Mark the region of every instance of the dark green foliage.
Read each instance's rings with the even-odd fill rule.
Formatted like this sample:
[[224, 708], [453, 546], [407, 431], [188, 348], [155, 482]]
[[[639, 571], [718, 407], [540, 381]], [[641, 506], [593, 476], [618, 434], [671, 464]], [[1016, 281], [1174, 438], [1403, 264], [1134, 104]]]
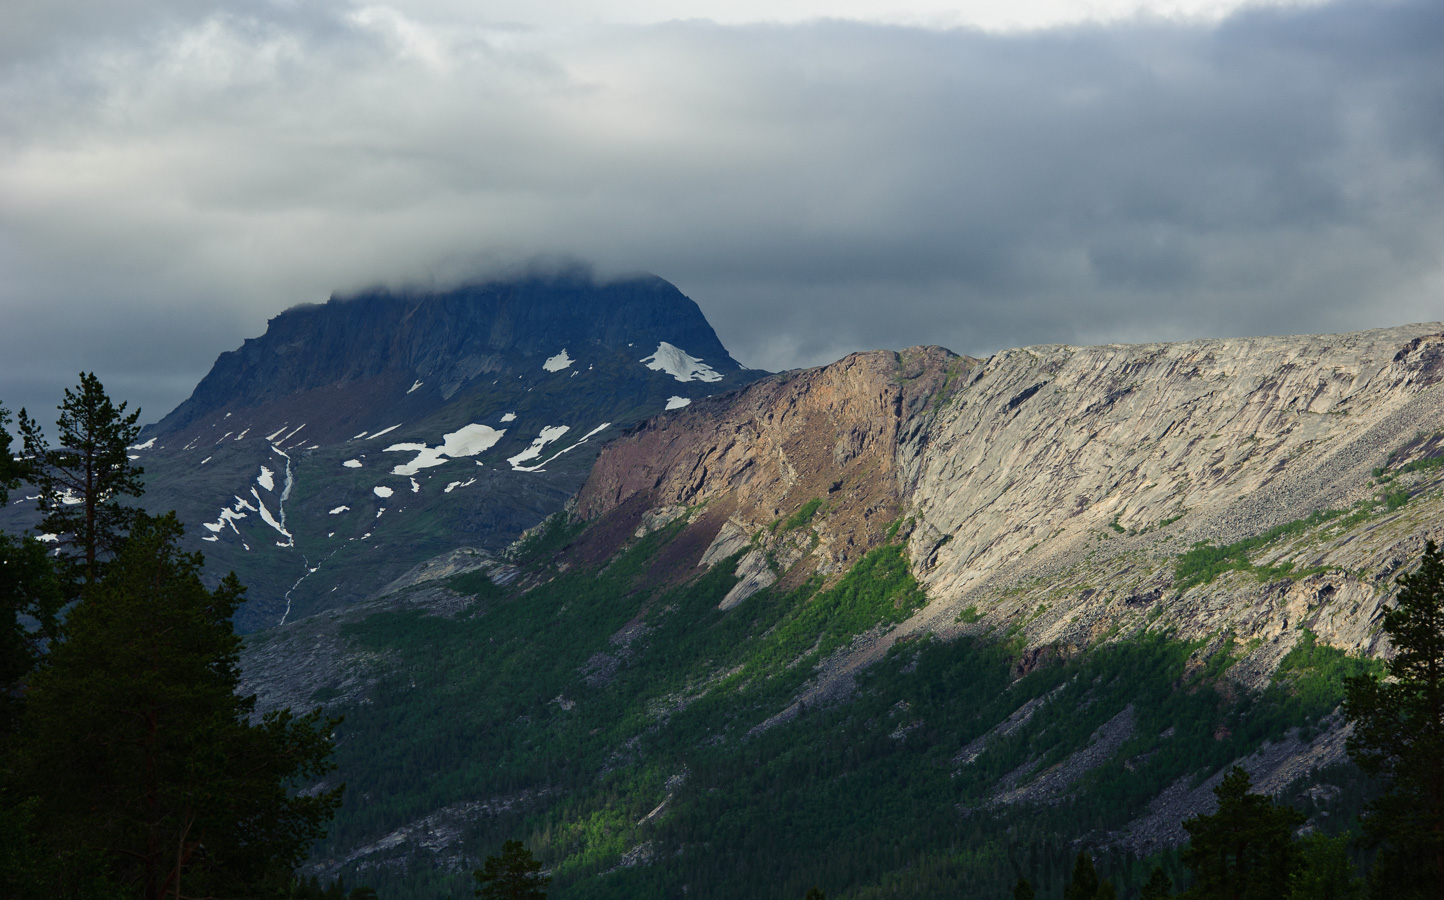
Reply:
[[38, 423], [21, 410], [19, 424], [29, 468], [25, 476], [39, 488], [38, 510], [43, 514], [40, 530], [59, 536], [60, 556], [75, 578], [92, 584], [100, 573], [103, 561], [119, 549], [136, 511], [120, 503], [122, 496], [138, 497], [143, 491], [142, 470], [129, 460], [126, 448], [139, 436], [138, 409], [127, 415], [125, 402], [115, 406], [93, 373], [82, 373], [76, 390], [66, 389], [56, 426], [59, 446], [52, 448]]
[[1140, 893], [1140, 900], [1160, 900], [1172, 896], [1173, 883], [1162, 867], [1155, 866], [1152, 870], [1148, 880], [1143, 886]]
[[1303, 858], [1303, 864], [1292, 885], [1291, 900], [1363, 900], [1364, 887], [1347, 852], [1348, 834], [1332, 837], [1316, 833], [1303, 839], [1300, 844]]
[[1063, 900], [1095, 900], [1099, 894], [1100, 882], [1091, 855], [1081, 850], [1076, 858], [1071, 876], [1063, 891]]
[[359, 886], [347, 892], [343, 878], [337, 878], [327, 885], [323, 885], [316, 875], [308, 879], [290, 879], [284, 887], [274, 893], [277, 900], [378, 900], [378, 894], [374, 889], [366, 886]]
[[1371, 872], [1371, 893], [1378, 897], [1444, 897], [1444, 556], [1432, 541], [1428, 541], [1418, 570], [1400, 576], [1397, 604], [1385, 612], [1383, 624], [1396, 653], [1386, 664], [1388, 681], [1371, 674], [1348, 680], [1345, 713], [1355, 727], [1349, 742], [1350, 754], [1362, 770], [1387, 781], [1388, 791], [1373, 803], [1365, 822], [1365, 836], [1382, 847]]
[[1014, 886], [1012, 892], [1013, 900], [1034, 900], [1036, 893], [1032, 885], [1026, 878], [1020, 877]]
[[23, 697], [23, 680], [40, 661], [45, 643], [55, 638], [58, 626], [57, 616], [64, 603], [64, 593], [46, 545], [30, 537], [15, 538], [0, 532], [0, 743], [13, 731]]
[[1262, 577], [1279, 577], [1290, 573], [1300, 575], [1304, 572], [1292, 573], [1292, 566], [1288, 564], [1275, 568], [1258, 569], [1250, 563], [1249, 554], [1283, 537], [1299, 534], [1344, 515], [1346, 510], [1319, 510], [1306, 517], [1273, 527], [1256, 536], [1222, 546], [1215, 546], [1208, 542], [1200, 542], [1179, 557], [1175, 567], [1175, 587], [1180, 590], [1207, 583], [1227, 571], [1254, 571]]
[[19, 487], [27, 468], [23, 461], [16, 459], [12, 447], [13, 438], [7, 429], [10, 421], [10, 412], [0, 404], [0, 507], [8, 502], [8, 492]]
[[39, 895], [52, 898], [85, 896], [89, 884], [102, 877], [116, 884], [116, 897], [231, 896], [249, 891], [299, 863], [339, 801], [339, 789], [295, 797], [287, 789], [327, 772], [332, 722], [279, 710], [251, 723], [254, 698], [237, 695], [239, 641], [229, 624], [243, 591], [232, 575], [211, 592], [200, 581], [201, 558], [175, 549], [182, 530], [172, 515], [157, 519], [141, 516], [103, 577], [68, 614], [44, 665], [31, 676], [13, 760], [16, 787], [34, 812], [25, 827], [39, 856], [35, 868], [51, 878]]
[[1391, 512], [1403, 507], [1407, 503], [1410, 498], [1410, 492], [1405, 488], [1400, 487], [1389, 491], [1384, 495], [1384, 501], [1386, 510]]
[[1199, 900], [1274, 900], [1287, 896], [1292, 881], [1302, 864], [1301, 854], [1292, 833], [1304, 820], [1294, 809], [1275, 805], [1270, 798], [1250, 792], [1251, 780], [1243, 769], [1235, 766], [1214, 790], [1220, 804], [1214, 814], [1197, 816], [1182, 823], [1191, 840], [1181, 857], [1195, 878], [1187, 896]]
[[545, 888], [550, 884], [551, 878], [541, 874], [542, 866], [520, 840], [509, 840], [504, 843], [500, 856], [488, 856], [481, 868], [474, 870], [473, 876], [480, 886], [474, 891], [475, 896], [492, 900], [546, 900]]
[[448, 586], [454, 591], [485, 601], [495, 600], [504, 597], [507, 593], [505, 589], [496, 585], [484, 571], [474, 571], [452, 577], [448, 582]]
[[567, 546], [585, 527], [584, 523], [571, 523], [566, 512], [559, 512], [550, 516], [529, 532], [516, 546], [512, 552], [512, 558], [519, 566], [535, 565], [550, 558]]
[[819, 498], [811, 498], [779, 526], [779, 531], [784, 532], [807, 526], [812, 520], [817, 512], [823, 506], [823, 500]]
[[814, 886], [809, 889], [804, 897], [804, 900], [826, 900], [825, 892], [818, 887]]

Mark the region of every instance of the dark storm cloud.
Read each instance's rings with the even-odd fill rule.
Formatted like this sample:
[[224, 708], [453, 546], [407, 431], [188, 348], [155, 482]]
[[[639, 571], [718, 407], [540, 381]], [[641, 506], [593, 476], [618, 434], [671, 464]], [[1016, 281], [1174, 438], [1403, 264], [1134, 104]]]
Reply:
[[670, 279], [700, 303], [738, 359], [768, 369], [824, 362], [853, 349], [935, 343], [976, 354], [1025, 343], [1111, 341], [1350, 329], [1436, 318], [1444, 280], [1444, 14], [1437, 3], [1349, 3], [1238, 14], [1215, 26], [1146, 21], [1006, 35], [844, 23], [725, 27], [702, 23], [540, 30], [432, 23], [376, 7], [261, 7], [175, 19], [170, 11], [8, 59], [0, 87], [0, 306], [0, 397], [13, 407], [91, 367], [143, 400], [152, 419], [179, 400], [212, 360], [286, 306], [377, 281], [444, 283], [542, 256], [593, 260], [602, 271], [650, 270]]

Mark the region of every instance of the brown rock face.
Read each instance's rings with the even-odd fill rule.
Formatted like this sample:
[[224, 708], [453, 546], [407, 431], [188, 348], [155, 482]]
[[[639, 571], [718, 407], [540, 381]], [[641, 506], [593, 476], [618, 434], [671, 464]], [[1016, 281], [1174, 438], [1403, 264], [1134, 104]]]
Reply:
[[706, 506], [725, 511], [734, 529], [749, 535], [788, 518], [816, 499], [816, 545], [784, 548], [780, 558], [789, 563], [810, 555], [820, 570], [829, 572], [882, 542], [887, 526], [898, 517], [902, 496], [898, 452], [911, 428], [943, 399], [975, 361], [935, 346], [899, 352], [881, 351], [854, 354], [823, 368], [780, 374], [754, 384], [736, 394], [700, 401], [685, 409], [656, 418], [605, 448], [580, 494], [575, 515], [590, 519], [620, 513], [629, 500], [653, 508]]

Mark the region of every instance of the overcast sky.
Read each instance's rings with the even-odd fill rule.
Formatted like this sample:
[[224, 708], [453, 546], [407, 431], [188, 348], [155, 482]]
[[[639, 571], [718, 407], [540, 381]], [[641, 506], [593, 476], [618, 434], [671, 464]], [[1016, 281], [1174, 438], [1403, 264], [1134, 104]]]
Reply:
[[771, 370], [828, 362], [851, 350], [935, 343], [976, 355], [1035, 342], [1087, 343], [1346, 330], [1444, 318], [1444, 2], [1346, 2], [907, 0], [634, 0], [418, 0], [387, 5], [343, 2], [7, 0], [0, 16], [0, 402], [51, 417], [61, 391], [84, 367], [154, 421], [185, 397], [214, 360], [286, 307], [375, 283], [441, 285], [539, 260], [592, 262], [603, 273], [646, 270], [667, 278], [698, 302], [739, 361]]

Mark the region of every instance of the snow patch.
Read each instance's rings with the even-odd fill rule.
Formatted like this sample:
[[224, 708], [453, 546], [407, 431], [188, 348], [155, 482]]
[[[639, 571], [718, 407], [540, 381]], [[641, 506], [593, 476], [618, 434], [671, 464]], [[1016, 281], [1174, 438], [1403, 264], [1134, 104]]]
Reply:
[[423, 385], [423, 382], [420, 380], [416, 380], [412, 386], [408, 389], [406, 393], [409, 394], [413, 392]]
[[155, 443], [156, 439], [157, 438], [153, 437], [152, 438], [143, 443], [133, 445], [127, 448], [131, 450], [142, 450], [151, 449]]
[[449, 483], [444, 490], [444, 493], [449, 493], [456, 488], [469, 486], [475, 482], [476, 478], [474, 477], [464, 482], [460, 481], [454, 481]]
[[36, 539], [41, 542], [58, 542], [59, 536], [53, 533], [49, 533], [45, 534], [41, 534]]
[[268, 491], [274, 491], [275, 484], [272, 470], [265, 466], [261, 466], [259, 475], [256, 480], [258, 485]]
[[411, 487], [413, 493], [419, 493], [420, 489], [420, 485], [413, 476], [410, 480]]
[[284, 432], [289, 425], [283, 425], [281, 428], [266, 437], [266, 440], [274, 442], [278, 436]]
[[505, 429], [499, 430], [482, 424], [468, 424], [457, 431], [443, 435], [442, 443], [434, 447], [416, 443], [395, 444], [385, 448], [384, 452], [403, 451], [417, 452], [417, 456], [409, 462], [395, 466], [391, 473], [398, 475], [413, 476], [422, 469], [441, 465], [447, 461], [444, 457], [458, 458], [478, 455], [496, 444], [505, 433]]
[[135, 460], [140, 459], [140, 456], [137, 454], [127, 454], [127, 458], [131, 460]]
[[544, 370], [551, 372], [556, 372], [572, 366], [575, 361], [569, 357], [565, 347], [561, 352], [547, 359], [543, 365]]
[[537, 465], [528, 467], [523, 467], [513, 464], [513, 470], [531, 472], [543, 471], [545, 466], [560, 456], [585, 443], [591, 438], [606, 428], [610, 427], [611, 423], [604, 423], [589, 432], [573, 444], [564, 448]]
[[369, 433], [364, 431], [356, 435], [350, 440], [355, 440], [363, 438]]
[[376, 486], [372, 489], [376, 496], [384, 499], [392, 496], [394, 492], [392, 488], [384, 486]]
[[547, 426], [542, 429], [539, 435], [530, 445], [527, 449], [507, 460], [513, 469], [521, 470], [521, 463], [540, 457], [543, 449], [549, 444], [561, 438], [566, 432], [570, 430], [569, 426]]
[[212, 542], [219, 542], [219, 537], [215, 535], [211, 535], [202, 538], [203, 541]]
[[400, 427], [401, 423], [389, 427], [370, 435], [366, 440], [372, 440], [388, 433]]
[[696, 381], [713, 382], [722, 380], [723, 376], [697, 358], [692, 357], [681, 349], [666, 342], [660, 342], [654, 354], [640, 360], [649, 369], [667, 373], [680, 382]]
[[251, 427], [249, 426], [244, 430], [236, 437], [235, 441], [241, 441], [248, 433]]
[[332, 509], [329, 511], [329, 515], [337, 515], [350, 510], [350, 506], [343, 505]]
[[207, 457], [206, 459], [202, 460], [200, 464], [198, 465], [204, 465], [210, 461], [213, 457]]
[[360, 468], [364, 465], [357, 459], [350, 459], [342, 463], [343, 466], [349, 468]]
[[283, 438], [277, 443], [284, 443], [292, 438], [297, 433], [305, 427], [307, 423], [303, 423]]
[[287, 539], [287, 543], [277, 542], [278, 546], [287, 547], [293, 545], [294, 539], [284, 526], [284, 512], [280, 520], [273, 516], [259, 496], [258, 492], [253, 488], [251, 492], [258, 505], [258, 514], [265, 523]]
[[500, 421], [503, 423], [508, 423], [512, 422], [516, 420], [516, 414], [513, 412], [508, 412], [502, 416]]
[[667, 401], [665, 408], [666, 411], [674, 410], [688, 406], [692, 402], [691, 399], [679, 396], [672, 396]]

